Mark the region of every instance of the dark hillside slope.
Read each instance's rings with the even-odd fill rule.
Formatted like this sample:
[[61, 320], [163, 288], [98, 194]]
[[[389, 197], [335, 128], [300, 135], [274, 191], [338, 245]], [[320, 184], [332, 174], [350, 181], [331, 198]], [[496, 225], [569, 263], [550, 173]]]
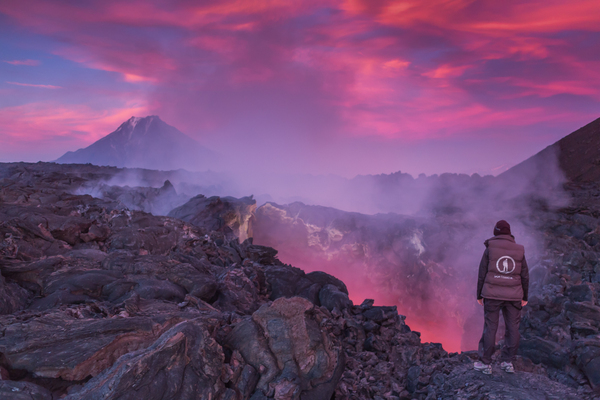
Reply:
[[547, 174], [549, 167], [551, 171], [557, 160], [560, 168], [568, 180], [572, 182], [600, 182], [600, 117], [590, 123], [566, 136], [543, 150], [500, 175], [502, 177], [524, 175], [530, 176], [533, 171], [542, 174]]

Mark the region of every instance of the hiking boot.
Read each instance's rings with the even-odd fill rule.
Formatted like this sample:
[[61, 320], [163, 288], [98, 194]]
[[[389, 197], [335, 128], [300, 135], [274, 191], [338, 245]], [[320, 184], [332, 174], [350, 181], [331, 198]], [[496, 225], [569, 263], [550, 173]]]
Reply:
[[512, 362], [502, 362], [500, 366], [502, 370], [503, 370], [508, 373], [514, 373], [515, 371]]
[[492, 374], [492, 370], [491, 365], [482, 363], [483, 362], [478, 361], [474, 363], [474, 369], [488, 375]]

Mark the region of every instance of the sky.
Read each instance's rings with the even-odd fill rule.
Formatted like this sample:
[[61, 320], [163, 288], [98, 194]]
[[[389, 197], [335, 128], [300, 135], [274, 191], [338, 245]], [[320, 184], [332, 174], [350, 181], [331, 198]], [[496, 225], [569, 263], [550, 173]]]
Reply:
[[403, 171], [416, 175], [448, 172], [498, 174], [600, 116], [600, 1], [592, 0], [494, 1], [443, 0], [413, 1], [363, 0], [318, 1], [248, 0], [192, 1], [113, 1], [21, 0], [0, 2], [0, 161], [51, 161], [68, 151], [85, 147], [111, 132], [131, 116], [156, 115], [231, 161], [232, 169], [253, 166], [267, 170], [349, 176]]

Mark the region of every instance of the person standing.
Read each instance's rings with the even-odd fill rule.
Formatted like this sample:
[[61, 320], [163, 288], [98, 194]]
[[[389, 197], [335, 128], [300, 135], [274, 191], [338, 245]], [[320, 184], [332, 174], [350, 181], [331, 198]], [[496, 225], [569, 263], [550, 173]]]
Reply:
[[527, 304], [529, 281], [529, 273], [523, 246], [516, 243], [508, 222], [501, 220], [496, 223], [494, 230], [494, 236], [484, 242], [486, 248], [482, 257], [479, 268], [477, 291], [477, 302], [484, 307], [484, 327], [478, 350], [480, 361], [474, 362], [474, 368], [486, 374], [492, 374], [491, 358], [495, 350], [495, 340], [498, 327], [500, 309], [502, 312], [505, 324], [505, 339], [501, 357], [501, 369], [509, 373], [514, 373], [514, 367], [512, 363], [517, 352], [520, 338], [519, 327], [521, 319], [521, 309]]

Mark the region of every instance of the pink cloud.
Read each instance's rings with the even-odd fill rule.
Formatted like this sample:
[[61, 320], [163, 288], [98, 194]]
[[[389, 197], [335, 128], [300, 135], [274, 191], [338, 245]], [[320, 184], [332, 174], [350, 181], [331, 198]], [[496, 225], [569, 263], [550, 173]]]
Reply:
[[40, 65], [40, 61], [36, 60], [27, 59], [25, 60], [14, 60], [10, 61], [6, 60], [4, 62], [9, 64], [16, 65], [35, 66], [36, 66]]
[[49, 89], [59, 89], [62, 87], [53, 85], [36, 84], [32, 84], [15, 82], [6, 81], [7, 84], [15, 85], [19, 86], [30, 87], [42, 88]]
[[0, 140], [3, 144], [2, 152], [4, 157], [8, 154], [16, 154], [39, 153], [42, 145], [46, 160], [55, 159], [67, 151], [86, 146], [115, 130], [122, 122], [133, 116], [144, 116], [148, 113], [146, 107], [134, 104], [107, 110], [95, 110], [85, 105], [65, 105], [55, 102], [39, 102], [17, 106], [0, 108]]
[[[244, 139], [248, 128], [270, 141], [323, 143], [327, 141], [374, 137], [383, 140], [423, 141], [454, 138], [465, 139], [503, 126], [508, 133], [512, 128], [571, 121], [585, 122], [593, 112], [579, 109], [559, 96], [575, 96], [590, 105], [600, 100], [600, 60], [593, 59], [597, 49], [594, 34], [600, 33], [600, 2], [587, 0], [511, 3], [433, 0], [429, 2], [410, 0], [400, 3], [392, 0], [256, 1], [230, 0], [216, 3], [178, 2], [176, 6], [159, 1], [80, 3], [27, 0], [11, 4], [0, 3], [0, 12], [30, 30], [57, 40], [51, 54], [79, 63], [83, 67], [115, 73], [113, 79], [120, 84], [134, 83], [149, 89], [144, 100], [150, 111], [182, 129]], [[568, 35], [574, 31], [580, 32], [594, 47], [576, 51], [577, 40]]]

